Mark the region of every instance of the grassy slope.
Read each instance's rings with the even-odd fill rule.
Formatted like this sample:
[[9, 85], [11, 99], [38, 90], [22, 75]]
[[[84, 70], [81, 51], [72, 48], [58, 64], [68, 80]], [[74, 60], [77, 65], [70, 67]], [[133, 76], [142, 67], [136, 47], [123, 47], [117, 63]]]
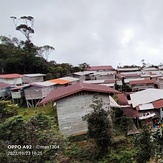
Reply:
[[[75, 137], [72, 139], [66, 139], [66, 142], [64, 150], [62, 154], [58, 156], [59, 160], [67, 159], [71, 161], [70, 162], [74, 163], [76, 162], [93, 163], [96, 159], [95, 155], [99, 154], [98, 153], [96, 154], [94, 141], [89, 139], [86, 135], [82, 135], [84, 136]], [[113, 144], [111, 149], [111, 157], [113, 157], [113, 160], [108, 162], [115, 162], [119, 159], [122, 159], [123, 155], [131, 155], [127, 153], [133, 150], [132, 141], [131, 143], [132, 138], [127, 138], [127, 137], [119, 133], [114, 135]], [[40, 112], [44, 112], [47, 115], [51, 117], [55, 117], [56, 115], [56, 111], [54, 107], [53, 108], [50, 104], [44, 107], [24, 108], [19, 108], [18, 110], [18, 114], [24, 116], [27, 121], [30, 117], [31, 117], [36, 113]], [[107, 162], [110, 156], [110, 155], [108, 155], [103, 158], [101, 158], [96, 162], [103, 162], [103, 163]], [[121, 151], [128, 151], [125, 153], [121, 153]]]
[[19, 108], [18, 110], [18, 114], [24, 116], [26, 120], [27, 120], [35, 114], [41, 112], [43, 112], [47, 115], [51, 117], [52, 117], [56, 116], [56, 112], [54, 107], [51, 106], [53, 105], [48, 104], [50, 105], [48, 105], [44, 107], [43, 106], [37, 107], [23, 108]]

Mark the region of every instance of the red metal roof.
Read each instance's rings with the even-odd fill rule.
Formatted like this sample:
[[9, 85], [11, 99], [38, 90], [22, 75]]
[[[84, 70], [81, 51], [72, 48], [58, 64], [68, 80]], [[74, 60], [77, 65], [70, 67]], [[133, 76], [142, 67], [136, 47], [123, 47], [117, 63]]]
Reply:
[[122, 78], [123, 77], [140, 77], [140, 74], [135, 73], [131, 74], [126, 74], [120, 73], [122, 74], [117, 74], [117, 76]]
[[125, 107], [127, 108], [122, 108], [122, 110], [125, 116], [126, 115], [128, 117], [134, 118], [135, 117], [139, 117], [140, 115], [140, 113], [132, 108], [133, 107]]
[[106, 94], [112, 93], [116, 93], [114, 94], [120, 93], [120, 92], [112, 88], [105, 86], [94, 84], [78, 83], [65, 87], [61, 88], [59, 88], [49, 93], [40, 103], [40, 104], [44, 104], [49, 102], [51, 101], [55, 101], [60, 99], [71, 95], [82, 91], [96, 92], [103, 93], [108, 93]]
[[104, 80], [104, 84], [115, 83], [116, 80], [112, 79], [106, 79], [108, 80]]
[[0, 82], [0, 88], [6, 88], [10, 86], [11, 85], [3, 82]]
[[117, 101], [119, 105], [128, 105], [128, 100], [125, 94], [121, 93], [122, 94], [117, 94], [118, 100], [119, 101]]
[[11, 79], [16, 78], [20, 78], [24, 75], [16, 74], [2, 74], [4, 75], [0, 75], [0, 78], [5, 79]]
[[162, 107], [163, 107], [163, 99], [160, 99], [160, 100], [152, 102], [152, 103], [154, 107], [154, 108], [158, 109]]
[[113, 67], [109, 65], [107, 66], [91, 66], [86, 69], [89, 71], [93, 71], [106, 70], [113, 70]]
[[136, 85], [143, 84], [155, 84], [156, 82], [156, 80], [144, 79], [146, 80], [139, 80], [129, 81], [130, 86], [131, 85], [133, 85], [138, 84]]

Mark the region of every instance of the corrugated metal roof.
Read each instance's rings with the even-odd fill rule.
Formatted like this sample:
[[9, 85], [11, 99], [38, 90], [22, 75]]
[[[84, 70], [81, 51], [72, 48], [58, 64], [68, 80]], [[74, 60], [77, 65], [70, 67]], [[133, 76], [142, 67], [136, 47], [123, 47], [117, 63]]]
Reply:
[[66, 77], [59, 78], [65, 80], [72, 82], [77, 81], [79, 81], [79, 78], [77, 78], [68, 76]]
[[114, 87], [115, 84], [113, 83], [110, 83], [106, 84], [100, 84], [98, 85], [102, 85], [110, 87]]
[[85, 75], [94, 74], [96, 72], [94, 71], [82, 71], [73, 73], [75, 75], [81, 76]]
[[16, 74], [2, 74], [4, 75], [0, 75], [0, 78], [5, 79], [11, 79], [16, 78], [20, 78], [24, 75]]
[[94, 71], [107, 70], [113, 70], [113, 67], [111, 65], [108, 65], [104, 66], [91, 66], [86, 69], [90, 71]]
[[62, 84], [60, 85], [68, 84], [70, 81], [59, 78], [57, 79], [47, 80], [50, 82], [52, 82], [56, 84]]
[[134, 68], [118, 68], [117, 71], [125, 72], [134, 71], [139, 71], [140, 69], [136, 67]]
[[45, 87], [50, 86], [57, 84], [52, 82], [46, 81], [42, 82], [35, 82], [30, 84], [33, 86]]
[[89, 83], [96, 84], [100, 84], [104, 83], [105, 80], [85, 80], [87, 81], [83, 81], [83, 83], [88, 83], [91, 84]]
[[104, 82], [104, 84], [108, 84], [113, 83], [115, 84], [116, 80], [112, 79], [105, 79]]
[[23, 76], [28, 77], [34, 77], [43, 76], [47, 76], [44, 74], [39, 73], [35, 74], [23, 74]]
[[53, 91], [46, 96], [40, 103], [41, 104], [47, 103], [51, 101], [55, 101], [60, 99], [71, 95], [82, 91], [98, 92], [101, 93], [120, 93], [120, 92], [112, 88], [104, 86], [102, 86], [95, 84], [78, 83], [62, 88], [59, 88]]
[[154, 107], [152, 103], [146, 103], [148, 104], [143, 104], [136, 107], [136, 110], [141, 110], [139, 111], [145, 110], [149, 110], [154, 109]]
[[139, 117], [141, 114], [139, 112], [135, 110], [131, 107], [127, 107], [125, 108], [121, 108], [125, 116], [126, 115], [127, 117], [136, 118], [134, 117]]
[[132, 73], [128, 74], [125, 74], [121, 73], [123, 74], [118, 74], [117, 76], [122, 78], [123, 77], [138, 77], [136, 78], [140, 77], [140, 74], [134, 73], [130, 74]]
[[145, 80], [141, 80], [129, 81], [130, 86], [131, 85], [133, 85], [138, 84], [136, 85], [141, 84], [155, 84], [156, 82], [156, 80], [152, 79], [154, 80], [146, 79]]
[[154, 108], [158, 109], [163, 107], [163, 99], [157, 101], [155, 101], [152, 103], [154, 107]]
[[117, 99], [118, 97], [117, 101], [118, 99], [118, 104], [121, 105], [128, 105], [128, 100], [125, 94], [121, 93], [122, 94], [117, 94]]
[[128, 79], [124, 79], [125, 84], [126, 83], [129, 83], [131, 81], [135, 81], [139, 80], [137, 81], [144, 80], [146, 79], [144, 78], [130, 78]]
[[161, 89], [157, 89], [152, 88], [144, 90], [137, 92], [133, 92], [135, 93], [130, 94], [131, 99], [130, 102], [132, 103], [133, 107], [135, 107], [139, 105], [148, 103], [158, 100], [163, 99], [163, 90]]
[[0, 82], [0, 88], [6, 88], [10, 86], [11, 85], [3, 82]]
[[146, 67], [141, 70], [143, 71], [157, 71], [158, 69], [154, 67]]
[[95, 74], [93, 75], [111, 75], [116, 74], [116, 71], [98, 71], [93, 73]]

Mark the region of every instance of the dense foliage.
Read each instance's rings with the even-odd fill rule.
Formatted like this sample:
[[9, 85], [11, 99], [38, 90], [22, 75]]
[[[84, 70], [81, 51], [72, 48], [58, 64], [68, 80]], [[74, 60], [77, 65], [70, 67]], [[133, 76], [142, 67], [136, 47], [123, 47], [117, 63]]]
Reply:
[[100, 98], [99, 100], [97, 95], [93, 99], [92, 104], [89, 106], [93, 108], [93, 112], [92, 112], [88, 114], [84, 117], [84, 120], [86, 120], [88, 124], [88, 132], [89, 136], [95, 140], [97, 148], [98, 149], [102, 152], [104, 153], [108, 152], [108, 148], [110, 144], [111, 146], [111, 139], [112, 133], [111, 131], [112, 127], [111, 122], [109, 118], [109, 112], [103, 109], [103, 102]]
[[63, 63], [59, 64], [54, 61], [47, 61], [43, 56], [45, 55], [40, 55], [40, 49], [44, 49], [45, 54], [48, 49], [47, 50], [47, 46], [43, 47], [41, 47], [33, 46], [31, 51], [24, 49], [24, 46], [23, 41], [18, 40], [17, 38], [13, 38], [11, 39], [7, 37], [1, 35], [0, 40], [1, 40], [0, 47], [0, 74], [15, 73], [25, 74], [30, 73], [42, 73], [47, 74], [47, 78], [56, 78], [70, 75], [71, 73], [76, 72], [81, 70], [79, 66], [72, 66], [71, 64], [67, 63]]
[[[2, 156], [0, 161], [7, 162], [11, 162], [15, 163], [20, 162], [25, 162], [30, 163], [37, 162], [35, 163], [48, 161], [53, 162], [56, 158], [57, 154], [63, 147], [63, 142], [61, 137], [56, 130], [54, 125], [53, 127], [53, 121], [43, 113], [35, 114], [32, 118], [27, 121], [26, 122], [22, 116], [14, 116], [5, 120], [0, 126], [0, 131], [1, 151], [0, 155]], [[12, 145], [16, 145], [20, 147], [19, 149], [17, 148], [11, 149]], [[37, 146], [43, 146], [41, 147], [37, 148], [39, 147]]]
[[21, 32], [25, 36], [25, 40], [19, 40], [17, 37], [9, 38], [5, 36], [0, 36], [0, 74], [15, 73], [25, 74], [36, 73], [40, 73], [47, 74], [47, 79], [56, 78], [65, 76], [69, 75], [74, 72], [82, 70], [82, 66], [72, 66], [72, 65], [68, 63], [64, 63], [58, 64], [54, 61], [48, 61], [48, 56], [49, 56], [51, 52], [55, 50], [52, 46], [48, 45], [40, 46], [34, 45], [34, 44], [31, 39], [31, 34], [34, 34], [34, 18], [31, 16], [23, 16], [19, 18], [12, 16], [13, 21], [15, 26], [15, 29]]
[[151, 133], [150, 129], [146, 126], [144, 124], [143, 129], [140, 135], [139, 134], [135, 142], [135, 145], [137, 149], [137, 155], [136, 159], [138, 163], [141, 162], [141, 163], [145, 163], [150, 160], [151, 157], [152, 159], [153, 153], [153, 145], [151, 141]]

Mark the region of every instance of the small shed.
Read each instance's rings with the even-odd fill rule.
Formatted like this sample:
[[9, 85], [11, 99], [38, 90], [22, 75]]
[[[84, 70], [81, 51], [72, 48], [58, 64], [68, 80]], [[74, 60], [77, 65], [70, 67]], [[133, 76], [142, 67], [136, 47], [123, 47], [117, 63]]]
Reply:
[[53, 90], [56, 88], [54, 87], [56, 83], [46, 81], [44, 82], [38, 82], [32, 83], [31, 82], [30, 87], [28, 87], [24, 90], [25, 98], [27, 106], [28, 107], [32, 107], [36, 106], [39, 101], [40, 101], [45, 97]]
[[18, 74], [2, 74], [4, 75], [0, 75], [0, 82], [3, 82], [9, 84], [13, 86], [20, 85], [22, 85], [22, 75]]
[[18, 103], [22, 104], [24, 101], [24, 97], [25, 97], [24, 93], [24, 89], [25, 89], [31, 85], [27, 84], [25, 85], [13, 87], [10, 89], [12, 99], [13, 103]]

